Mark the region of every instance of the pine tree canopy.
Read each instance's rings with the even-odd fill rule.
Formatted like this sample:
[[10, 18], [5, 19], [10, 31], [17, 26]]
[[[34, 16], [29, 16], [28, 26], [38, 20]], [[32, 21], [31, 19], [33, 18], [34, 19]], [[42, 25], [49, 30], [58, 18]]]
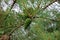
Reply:
[[0, 0], [0, 40], [60, 40], [60, 0]]

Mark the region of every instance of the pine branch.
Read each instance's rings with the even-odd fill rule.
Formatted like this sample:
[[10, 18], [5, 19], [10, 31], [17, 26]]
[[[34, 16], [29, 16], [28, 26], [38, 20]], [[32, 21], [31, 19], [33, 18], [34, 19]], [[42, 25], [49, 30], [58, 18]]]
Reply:
[[6, 34], [4, 33], [0, 38], [0, 40], [10, 40], [10, 37], [14, 31], [21, 27], [23, 24], [20, 24], [14, 28], [11, 32], [8, 33], [10, 34]]
[[10, 32], [9, 33], [8, 35], [11, 36], [12, 33], [23, 25], [23, 24], [24, 23], [20, 24], [17, 26]]
[[16, 0], [13, 0], [13, 4], [11, 6], [11, 10], [16, 2]]
[[32, 19], [39, 18], [46, 19], [50, 20], [54, 22], [59, 22], [60, 20], [60, 19], [52, 19], [40, 17], [35, 17], [37, 16], [33, 17]]
[[44, 10], [52, 4], [56, 2], [57, 2], [57, 0], [53, 0], [53, 1], [44, 7], [43, 10]]

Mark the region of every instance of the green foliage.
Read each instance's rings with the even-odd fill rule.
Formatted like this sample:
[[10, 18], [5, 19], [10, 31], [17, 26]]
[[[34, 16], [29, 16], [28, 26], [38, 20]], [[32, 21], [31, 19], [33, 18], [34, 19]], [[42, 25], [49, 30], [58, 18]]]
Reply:
[[26, 19], [24, 25], [26, 30], [28, 28], [31, 22], [31, 20], [32, 19], [28, 18]]
[[[16, 3], [20, 4], [19, 5], [19, 6], [23, 12], [21, 14], [20, 12], [18, 13], [14, 12], [9, 9], [4, 12], [1, 8], [0, 11], [0, 37], [4, 34], [10, 35], [9, 34], [10, 32], [17, 27], [18, 27], [17, 30], [14, 30], [13, 33], [11, 33], [10, 37], [11, 35], [10, 39], [13, 40], [60, 40], [60, 24], [59, 26], [60, 22], [60, 12], [56, 11], [58, 10], [53, 10], [49, 11], [44, 9], [44, 11], [42, 7], [45, 7], [48, 2], [52, 2], [52, 0], [16, 0]], [[36, 2], [37, 7], [34, 7], [34, 3]], [[10, 0], [5, 0], [7, 2]], [[30, 3], [30, 5], [28, 1], [32, 2]], [[27, 5], [29, 6], [31, 7], [27, 7]], [[53, 15], [54, 16], [51, 15], [52, 13]], [[41, 6], [41, 7], [40, 8], [40, 6]], [[22, 24], [23, 24], [23, 25], [22, 26]], [[25, 29], [26, 29], [26, 30], [25, 31]], [[28, 30], [27, 31], [27, 29], [28, 29]]]

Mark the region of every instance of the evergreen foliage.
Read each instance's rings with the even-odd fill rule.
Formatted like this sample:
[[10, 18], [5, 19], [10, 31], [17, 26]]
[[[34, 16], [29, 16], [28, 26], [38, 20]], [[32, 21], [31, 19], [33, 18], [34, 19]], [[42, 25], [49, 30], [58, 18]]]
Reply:
[[[60, 40], [60, 12], [56, 11], [58, 10], [53, 9], [49, 11], [48, 10], [47, 8], [55, 2], [57, 2], [57, 0], [13, 0], [13, 4], [11, 6], [7, 6], [9, 7], [5, 10], [7, 11], [3, 11], [2, 7], [1, 6], [2, 6], [1, 3], [2, 0], [0, 1], [0, 40]], [[16, 11], [12, 10], [14, 8], [14, 4], [16, 4], [16, 2], [19, 6], [20, 10], [19, 12], [14, 12]], [[9, 0], [4, 0], [7, 5], [8, 5]], [[20, 12], [21, 11], [23, 12]]]

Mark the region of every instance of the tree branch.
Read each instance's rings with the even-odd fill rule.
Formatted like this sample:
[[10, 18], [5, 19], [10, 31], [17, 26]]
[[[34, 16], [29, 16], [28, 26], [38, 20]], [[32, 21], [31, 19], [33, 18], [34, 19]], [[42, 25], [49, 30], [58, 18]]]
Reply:
[[11, 32], [10, 31], [8, 35], [10, 36], [12, 33], [23, 25], [23, 23], [21, 24], [18, 25], [20, 26], [16, 26]]
[[58, 0], [55, 0], [53, 1], [44, 7], [43, 10], [44, 10], [52, 4], [56, 2]]
[[16, 2], [16, 0], [13, 0], [13, 4], [11, 6], [11, 10]]
[[54, 22], [59, 22], [60, 20], [60, 19], [55, 19], [57, 20], [53, 19], [50, 19], [48, 18], [36, 17], [37, 16], [33, 17], [33, 19], [38, 18], [46, 19], [50, 20]]

